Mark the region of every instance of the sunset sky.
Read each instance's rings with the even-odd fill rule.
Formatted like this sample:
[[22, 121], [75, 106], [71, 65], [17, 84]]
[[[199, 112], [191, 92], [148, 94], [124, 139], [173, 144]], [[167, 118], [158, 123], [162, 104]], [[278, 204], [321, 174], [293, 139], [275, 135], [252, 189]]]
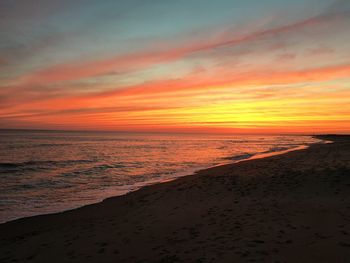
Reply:
[[25, 0], [1, 0], [0, 5], [0, 128], [11, 128], [140, 131], [270, 133], [293, 133], [350, 132], [350, 1], [320, 0], [295, 0], [291, 1], [271, 0], [105, 0]]

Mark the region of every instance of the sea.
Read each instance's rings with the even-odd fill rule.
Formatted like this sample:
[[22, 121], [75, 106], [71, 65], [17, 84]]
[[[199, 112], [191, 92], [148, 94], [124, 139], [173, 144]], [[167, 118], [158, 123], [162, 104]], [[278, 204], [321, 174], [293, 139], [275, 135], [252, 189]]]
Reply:
[[108, 197], [122, 195], [148, 185], [168, 181], [183, 176], [192, 174], [196, 171], [210, 167], [283, 152], [304, 147], [319, 140], [309, 136], [273, 135], [225, 135], [181, 134], [133, 133], [109, 132], [50, 131], [17, 130], [0, 130], [0, 223], [19, 218], [42, 214], [59, 212], [98, 202]]

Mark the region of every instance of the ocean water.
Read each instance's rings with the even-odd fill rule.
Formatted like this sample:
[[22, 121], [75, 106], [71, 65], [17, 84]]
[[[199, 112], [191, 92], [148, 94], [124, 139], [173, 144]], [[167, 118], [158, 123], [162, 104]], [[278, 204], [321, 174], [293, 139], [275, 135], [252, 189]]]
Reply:
[[134, 134], [120, 133], [94, 132], [26, 131], [16, 131], [2, 130], [0, 134], [0, 222], [28, 216], [62, 211], [97, 202], [111, 196], [120, 195], [136, 190], [143, 186], [173, 179], [177, 177], [190, 174], [197, 170], [221, 164], [235, 162], [263, 154], [281, 152], [318, 141], [310, 136], [293, 136], [219, 135]]

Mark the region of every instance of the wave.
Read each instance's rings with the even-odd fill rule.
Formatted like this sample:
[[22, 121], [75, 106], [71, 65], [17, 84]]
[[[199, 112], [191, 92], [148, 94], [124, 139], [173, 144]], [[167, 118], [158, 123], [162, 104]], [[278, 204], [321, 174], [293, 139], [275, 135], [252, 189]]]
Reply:
[[238, 161], [248, 159], [256, 155], [257, 154], [249, 153], [243, 153], [245, 154], [237, 155], [234, 156], [223, 158], [227, 160]]
[[60, 161], [48, 160], [46, 161], [34, 161], [18, 162], [0, 163], [0, 172], [14, 172], [20, 170], [25, 170], [29, 169], [31, 170], [36, 169], [40, 169], [53, 167], [60, 166], [72, 165], [76, 164], [89, 163], [96, 162], [93, 160], [66, 160]]
[[262, 154], [272, 153], [275, 152], [279, 152], [288, 150], [298, 147], [294, 145], [289, 145], [291, 146], [281, 146], [273, 147], [266, 151], [262, 152]]
[[37, 189], [39, 190], [50, 189], [63, 189], [72, 188], [75, 186], [68, 182], [58, 179], [48, 178], [50, 179], [44, 179], [28, 182], [19, 183], [15, 185], [9, 186], [7, 187], [8, 191], [12, 192], [23, 191], [29, 191]]
[[59, 147], [66, 146], [70, 146], [73, 144], [65, 143], [44, 143], [40, 144], [32, 145], [29, 147]]
[[99, 172], [111, 169], [124, 168], [125, 168], [125, 166], [118, 163], [114, 164], [103, 164], [95, 166], [92, 167], [87, 169], [74, 171], [61, 174], [62, 176], [67, 177], [71, 177], [83, 175], [92, 175], [99, 174]]
[[9, 149], [27, 149], [34, 148], [49, 147], [47, 148], [56, 147], [70, 146], [73, 144], [65, 143], [43, 143], [41, 144], [16, 144], [6, 145], [6, 148]]
[[246, 153], [229, 157], [223, 158], [225, 160], [237, 161], [246, 160], [258, 155], [265, 154], [273, 153], [277, 152], [281, 152], [289, 150], [295, 148], [296, 148], [300, 145], [290, 145], [288, 146], [282, 146], [272, 147], [268, 150], [262, 152], [252, 153]]

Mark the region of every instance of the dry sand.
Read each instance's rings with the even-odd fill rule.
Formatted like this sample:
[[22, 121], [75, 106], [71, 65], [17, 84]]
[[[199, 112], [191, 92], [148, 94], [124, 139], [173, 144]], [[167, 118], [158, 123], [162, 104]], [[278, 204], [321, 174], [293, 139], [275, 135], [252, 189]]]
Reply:
[[193, 175], [170, 182], [147, 187], [124, 196], [111, 198], [97, 204], [57, 214], [40, 216], [22, 219], [0, 225], [0, 262], [255, 262], [350, 262], [350, 136], [336, 137], [327, 136], [322, 138], [334, 140], [334, 144], [316, 144], [305, 150], [296, 151], [281, 155], [212, 168]]

